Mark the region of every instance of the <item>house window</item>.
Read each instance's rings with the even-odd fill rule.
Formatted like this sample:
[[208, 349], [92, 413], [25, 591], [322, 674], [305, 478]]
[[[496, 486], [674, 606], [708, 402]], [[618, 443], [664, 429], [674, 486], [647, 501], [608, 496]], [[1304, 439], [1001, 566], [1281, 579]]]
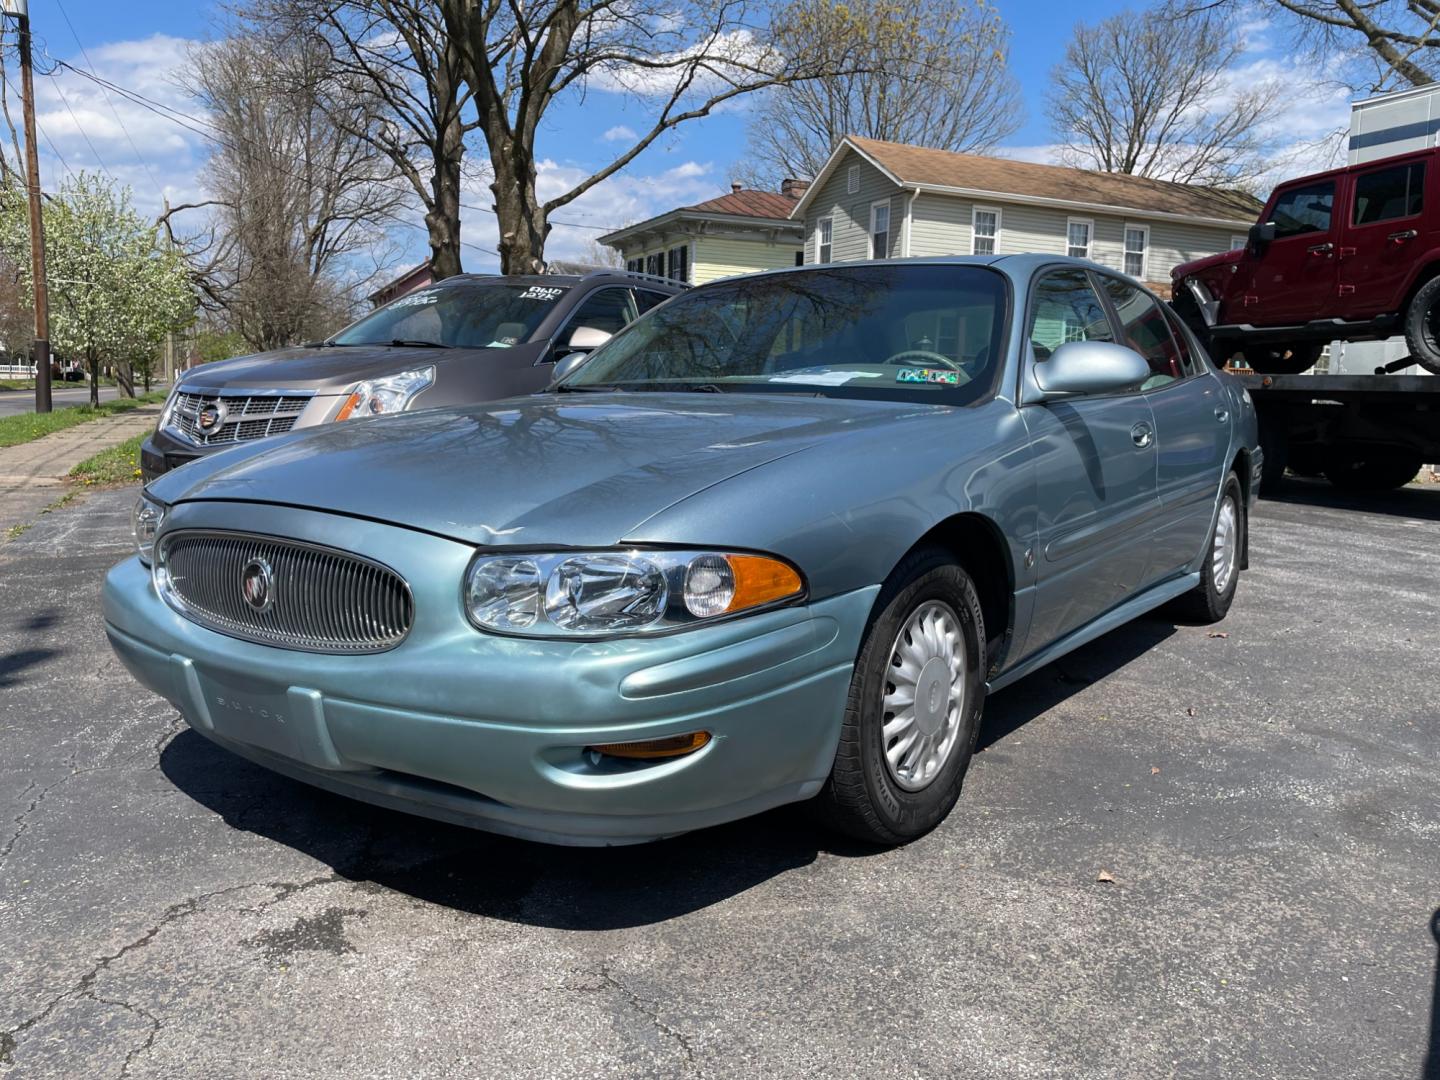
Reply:
[[997, 208], [979, 207], [972, 208], [972, 254], [988, 255], [997, 253], [1001, 222], [1001, 211]]
[[1230, 238], [1230, 250], [1239, 250], [1245, 248], [1249, 242], [1247, 236], [1233, 235]]
[[626, 264], [626, 270], [631, 272], [644, 273], [645, 262], [644, 257], [627, 259]]
[[817, 261], [821, 264], [832, 262], [833, 250], [832, 238], [833, 234], [833, 219], [825, 218], [818, 221], [817, 246]]
[[794, 266], [804, 266], [804, 253], [803, 248], [794, 252]]
[[1126, 225], [1124, 233], [1123, 268], [1125, 273], [1138, 280], [1145, 280], [1148, 250], [1149, 232], [1148, 226]]
[[847, 185], [846, 189], [848, 194], [856, 194], [859, 190], [859, 166], [851, 165], [847, 171]]
[[871, 234], [872, 240], [871, 257], [877, 259], [889, 258], [890, 218], [890, 205], [888, 199], [871, 204]]
[[664, 276], [664, 257], [663, 253], [655, 253], [646, 256], [644, 272], [655, 276]]
[[1091, 255], [1092, 221], [1086, 219], [1070, 218], [1067, 222], [1067, 255], [1071, 257], [1089, 259]]
[[689, 245], [685, 244], [670, 249], [668, 255], [668, 276], [674, 280], [688, 283], [690, 270], [689, 261]]

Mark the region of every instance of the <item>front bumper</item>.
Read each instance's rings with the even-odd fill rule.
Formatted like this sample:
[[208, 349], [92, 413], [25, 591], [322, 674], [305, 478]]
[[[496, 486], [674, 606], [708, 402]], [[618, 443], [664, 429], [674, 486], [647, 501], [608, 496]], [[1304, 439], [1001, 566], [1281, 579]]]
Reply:
[[141, 443], [140, 461], [143, 482], [148, 483], [157, 477], [205, 454], [226, 448], [222, 446], [203, 447], [176, 439], [158, 428]]
[[[227, 515], [290, 518], [285, 535], [316, 539], [385, 561], [408, 578], [416, 596], [416, 622], [409, 638], [391, 652], [363, 657], [310, 654], [252, 644], [209, 631], [175, 613], [156, 592], [147, 570], [134, 558], [111, 570], [104, 589], [105, 628], [116, 653], [139, 682], [171, 701], [197, 732], [277, 772], [366, 801], [529, 839], [572, 844], [637, 843], [727, 821], [816, 794], [831, 768], [858, 643], [876, 593], [871, 589], [678, 634], [587, 643], [502, 638], [474, 631], [459, 610], [459, 580], [472, 548], [425, 534], [309, 512], [212, 503], [205, 521], [221, 528]], [[709, 745], [686, 757], [650, 763], [625, 763], [584, 753], [593, 744], [657, 738], [702, 729], [713, 734]]]

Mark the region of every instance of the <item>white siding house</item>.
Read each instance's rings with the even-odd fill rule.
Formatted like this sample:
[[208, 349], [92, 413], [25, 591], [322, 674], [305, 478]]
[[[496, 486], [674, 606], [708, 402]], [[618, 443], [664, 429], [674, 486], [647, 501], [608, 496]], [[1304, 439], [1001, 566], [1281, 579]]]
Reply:
[[1175, 265], [1240, 244], [1262, 207], [1251, 196], [1238, 192], [914, 147], [846, 136], [791, 214], [804, 224], [805, 262], [846, 261], [869, 258], [1038, 252], [1077, 255], [1126, 272], [1168, 295], [1170, 269]]

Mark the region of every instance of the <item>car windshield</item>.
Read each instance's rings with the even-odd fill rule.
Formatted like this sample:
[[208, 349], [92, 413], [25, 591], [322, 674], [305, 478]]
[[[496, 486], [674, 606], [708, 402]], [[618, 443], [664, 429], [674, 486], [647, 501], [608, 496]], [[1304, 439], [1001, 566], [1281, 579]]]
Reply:
[[334, 336], [329, 343], [344, 346], [364, 345], [413, 344], [460, 348], [507, 348], [527, 341], [562, 296], [568, 291], [570, 286], [485, 280], [435, 286], [410, 293], [378, 309]]
[[980, 265], [890, 264], [808, 270], [735, 279], [686, 293], [641, 319], [599, 350], [564, 383], [562, 389], [683, 390], [774, 392], [936, 400], [961, 404], [981, 397], [990, 389], [998, 362], [1008, 296], [1003, 276]]

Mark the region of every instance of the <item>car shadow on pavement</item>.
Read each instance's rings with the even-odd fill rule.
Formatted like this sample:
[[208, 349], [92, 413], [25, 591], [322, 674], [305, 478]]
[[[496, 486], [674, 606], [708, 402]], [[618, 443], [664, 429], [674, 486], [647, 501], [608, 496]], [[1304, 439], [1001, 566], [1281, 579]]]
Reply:
[[982, 729], [977, 742], [976, 753], [988, 750], [1030, 721], [1148, 652], [1176, 632], [1177, 623], [1157, 612], [1129, 622], [1022, 679], [987, 699]]
[[1429, 924], [1429, 928], [1437, 946], [1436, 961], [1430, 1016], [1429, 1042], [1426, 1063], [1423, 1067], [1422, 1080], [1440, 1080], [1440, 908], [1432, 914]]
[[609, 848], [570, 848], [516, 840], [376, 807], [284, 778], [236, 756], [186, 728], [164, 747], [160, 768], [177, 788], [236, 828], [288, 846], [332, 867], [339, 878], [396, 892], [467, 913], [556, 929], [609, 930], [659, 923], [716, 904], [783, 873], [813, 863], [821, 853], [844, 857], [874, 854], [877, 849], [842, 839], [809, 822], [797, 808], [786, 807], [745, 820], [646, 845]]
[[1264, 489], [1262, 499], [1266, 501], [1388, 515], [1426, 521], [1440, 521], [1440, 484], [1411, 485], [1392, 491], [1361, 493], [1343, 491], [1320, 479], [1288, 477], [1277, 487]]

